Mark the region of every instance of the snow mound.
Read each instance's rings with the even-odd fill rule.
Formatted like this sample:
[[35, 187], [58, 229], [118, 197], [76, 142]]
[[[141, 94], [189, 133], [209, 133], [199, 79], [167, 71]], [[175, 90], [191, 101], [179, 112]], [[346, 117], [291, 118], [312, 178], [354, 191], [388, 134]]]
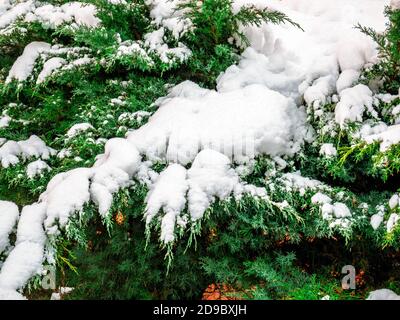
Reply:
[[13, 202], [5, 201], [0, 201], [0, 254], [6, 249], [9, 244], [9, 237], [18, 219], [19, 215], [19, 210], [17, 206]]
[[43, 42], [36, 42], [31, 43], [26, 46], [21, 56], [17, 58], [9, 72], [9, 74], [5, 82], [8, 83], [15, 79], [19, 81], [24, 81], [29, 77], [32, 72], [36, 60], [42, 52], [50, 49], [50, 44]]
[[94, 129], [92, 125], [89, 123], [79, 123], [74, 125], [67, 131], [66, 135], [68, 138], [72, 138], [76, 136], [81, 133], [90, 129]]
[[292, 155], [298, 151], [307, 132], [305, 125], [305, 114], [303, 110], [297, 108], [293, 101], [280, 94], [261, 85], [250, 85], [245, 88], [221, 93], [214, 91], [202, 89], [192, 82], [187, 81], [175, 87], [172, 91], [159, 105], [159, 109], [149, 120], [147, 124], [129, 134], [127, 139], [138, 148], [139, 152], [144, 154], [150, 159], [158, 159], [162, 158], [185, 165], [192, 162], [200, 150], [208, 148], [220, 152], [236, 163], [244, 163], [260, 154], [268, 154], [272, 156]]
[[387, 289], [381, 289], [373, 291], [372, 291], [367, 298], [367, 300], [400, 300], [400, 296], [391, 290]]
[[40, 273], [44, 259], [44, 249], [46, 238], [43, 227], [43, 221], [45, 213], [45, 206], [42, 204], [33, 204], [23, 208], [18, 225], [17, 233], [17, 237], [14, 249], [9, 254], [2, 267], [0, 275], [0, 290], [15, 291], [22, 288], [30, 278], [36, 274]]
[[335, 109], [335, 118], [337, 123], [343, 128], [348, 121], [354, 122], [356, 121], [361, 122], [363, 119], [363, 115], [365, 111], [369, 111], [372, 116], [376, 116], [376, 112], [373, 107], [372, 91], [365, 85], [360, 84], [351, 88], [347, 88], [340, 92], [340, 100]]
[[400, 141], [400, 124], [389, 126], [385, 130], [379, 133], [370, 135], [364, 137], [364, 139], [367, 143], [380, 142], [380, 151], [383, 152], [387, 151], [391, 146], [399, 143]]
[[56, 151], [50, 147], [46, 146], [45, 142], [35, 135], [32, 135], [29, 139], [16, 142], [17, 141], [10, 140], [4, 143], [0, 148], [0, 159], [2, 167], [7, 168], [11, 165], [15, 165], [20, 161], [19, 158], [26, 159], [33, 157], [40, 158], [44, 160], [48, 159], [50, 156], [55, 155]]
[[45, 81], [47, 77], [49, 77], [54, 71], [58, 69], [65, 64], [66, 64], [66, 60], [62, 58], [57, 57], [53, 57], [48, 60], [44, 63], [42, 71], [39, 73], [36, 84], [39, 84]]
[[27, 22], [32, 22], [36, 21], [42, 23], [44, 26], [54, 28], [64, 23], [69, 23], [73, 26], [80, 26], [95, 27], [99, 25], [100, 21], [96, 16], [97, 11], [95, 5], [73, 1], [60, 6], [56, 6], [49, 4], [44, 4], [37, 1], [30, 0], [28, 1], [24, 1], [17, 4], [8, 10], [5, 11], [0, 17], [0, 30], [9, 26], [19, 19], [23, 19]]
[[45, 171], [50, 171], [51, 169], [49, 165], [45, 162], [39, 159], [28, 164], [26, 169], [27, 175], [30, 179], [33, 179], [34, 177], [39, 175], [40, 176]]

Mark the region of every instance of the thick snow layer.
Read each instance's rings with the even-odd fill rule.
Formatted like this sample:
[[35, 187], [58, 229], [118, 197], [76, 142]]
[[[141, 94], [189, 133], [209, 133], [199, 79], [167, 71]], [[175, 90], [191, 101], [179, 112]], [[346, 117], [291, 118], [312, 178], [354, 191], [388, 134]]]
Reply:
[[392, 213], [389, 217], [389, 218], [387, 222], [387, 231], [388, 233], [392, 231], [397, 225], [400, 219], [400, 216], [397, 214], [396, 213]]
[[322, 216], [324, 220], [332, 221], [329, 226], [332, 228], [337, 226], [345, 228], [348, 226], [349, 222], [348, 218], [351, 218], [352, 215], [349, 209], [346, 205], [346, 204], [339, 202], [335, 202], [334, 204], [328, 203], [330, 202], [326, 202], [322, 205], [321, 210]]
[[337, 151], [333, 144], [329, 143], [326, 143], [322, 145], [320, 149], [320, 154], [329, 157], [335, 157], [337, 155]]
[[1, 0], [0, 3], [0, 15], [3, 15], [9, 8], [10, 10], [11, 4], [9, 0], [8, 0]]
[[0, 255], [4, 251], [9, 244], [9, 237], [16, 223], [19, 216], [19, 211], [17, 205], [12, 202], [6, 201], [0, 201]]
[[[267, 198], [266, 189], [244, 184], [234, 166], [250, 163], [256, 155], [264, 154], [273, 157], [289, 157], [298, 152], [304, 141], [312, 141], [313, 137], [306, 123], [306, 113], [302, 104], [317, 106], [329, 101], [332, 94], [338, 94], [340, 99], [335, 114], [337, 123], [343, 126], [349, 121], [361, 121], [364, 112], [374, 113], [372, 91], [365, 86], [353, 84], [364, 65], [376, 61], [377, 51], [374, 42], [353, 27], [358, 23], [381, 30], [386, 26], [382, 8], [389, 1], [373, 0], [338, 0], [329, 2], [318, 0], [270, 0], [268, 5], [283, 12], [302, 26], [305, 32], [288, 24], [243, 28], [252, 46], [245, 50], [238, 65], [230, 67], [219, 77], [216, 90], [203, 89], [188, 80], [173, 88], [169, 95], [156, 101], [158, 109], [144, 126], [129, 133], [126, 139], [117, 138], [107, 141], [104, 154], [100, 155], [92, 168], [80, 168], [56, 175], [50, 182], [37, 203], [24, 208], [18, 230], [16, 246], [6, 259], [0, 273], [0, 296], [11, 296], [38, 272], [44, 259], [44, 237], [57, 233], [58, 227], [67, 227], [69, 219], [76, 213], [80, 214], [87, 203], [93, 200], [103, 217], [110, 213], [113, 194], [121, 188], [129, 186], [136, 179], [147, 182], [151, 190], [146, 200], [146, 218], [148, 222], [157, 218], [161, 225], [161, 239], [165, 244], [174, 240], [176, 224], [184, 228], [188, 220], [197, 221], [216, 199], [225, 199], [246, 193]], [[169, 29], [176, 36], [189, 30], [190, 23], [178, 19], [181, 13], [174, 11], [177, 1], [149, 0], [151, 15], [160, 29], [147, 35], [146, 46], [155, 50], [169, 50], [162, 45], [163, 29]], [[342, 201], [333, 203], [321, 195], [314, 198], [315, 203], [322, 204], [322, 213], [333, 226], [347, 226], [352, 213]], [[11, 69], [9, 79], [27, 79], [42, 47], [37, 44], [27, 48]], [[285, 174], [282, 179], [289, 192], [295, 189], [302, 193], [319, 188], [321, 182], [303, 177], [298, 172]], [[90, 25], [99, 23], [93, 15], [93, 9], [85, 9], [71, 4], [66, 5], [62, 11], [74, 16], [75, 22]], [[3, 167], [16, 162], [21, 154], [19, 143], [7, 141], [0, 149], [0, 156]], [[148, 58], [144, 45], [129, 41], [119, 44], [119, 54], [138, 54]], [[152, 163], [159, 160], [168, 162], [167, 168], [159, 175], [150, 169]], [[55, 12], [48, 6], [42, 22], [58, 23], [59, 15], [51, 15], [52, 22], [46, 12]], [[248, 3], [265, 6], [264, 0], [236, 0], [235, 6]], [[15, 20], [15, 15], [7, 13], [0, 18], [5, 26]], [[24, 226], [29, 211], [32, 219], [30, 233]], [[77, 59], [75, 64], [91, 62], [89, 57]], [[394, 226], [397, 221], [393, 217], [390, 221]], [[184, 207], [190, 216], [185, 216]]]
[[186, 216], [180, 215], [187, 204], [190, 220], [195, 221], [202, 218], [205, 212], [216, 199], [225, 200], [231, 195], [238, 197], [244, 193], [250, 193], [260, 197], [265, 196], [265, 192], [260, 194], [253, 185], [247, 185], [241, 182], [239, 177], [235, 170], [231, 168], [231, 160], [225, 155], [212, 149], [205, 149], [200, 152], [194, 160], [190, 169], [186, 170], [182, 165], [176, 164], [169, 165], [160, 175], [156, 180], [149, 193], [146, 200], [147, 205], [145, 213], [146, 223], [148, 224], [158, 215], [163, 211], [164, 214], [161, 220], [161, 238], [162, 242], [167, 243], [174, 240], [174, 232], [176, 224], [184, 228], [188, 220]]
[[62, 65], [66, 64], [66, 60], [62, 58], [57, 57], [53, 57], [48, 60], [44, 63], [42, 71], [39, 74], [37, 80], [37, 84], [44, 82], [46, 79], [48, 77], [56, 70], [60, 68]]
[[50, 156], [55, 155], [56, 151], [45, 144], [43, 140], [33, 134], [29, 139], [16, 142], [12, 140], [5, 142], [0, 148], [0, 159], [2, 167], [6, 168], [12, 165], [16, 164], [21, 160], [18, 158], [27, 159], [33, 157], [40, 158], [44, 160], [48, 159]]
[[0, 287], [0, 300], [26, 300], [26, 299], [23, 295], [18, 292], [14, 290], [6, 289], [1, 289]]
[[74, 125], [67, 131], [66, 135], [68, 138], [72, 138], [81, 133], [90, 129], [94, 129], [92, 125], [89, 123], [79, 123]]
[[380, 142], [380, 151], [383, 152], [387, 151], [392, 145], [397, 144], [400, 142], [400, 124], [389, 126], [385, 130], [379, 133], [370, 135], [369, 136], [365, 136], [364, 139], [367, 143]]
[[17, 58], [9, 72], [8, 76], [5, 83], [8, 83], [15, 79], [19, 81], [24, 81], [29, 77], [32, 72], [36, 60], [42, 52], [50, 49], [50, 44], [43, 42], [36, 42], [31, 43], [26, 46], [21, 56]]
[[[219, 79], [223, 82], [218, 84], [218, 90], [223, 91], [246, 86], [253, 83], [260, 83], [287, 96], [295, 98], [299, 102], [303, 97], [308, 105], [317, 101], [321, 103], [325, 102], [329, 94], [342, 90], [356, 80], [355, 76], [365, 64], [376, 60], [376, 46], [374, 42], [353, 27], [358, 23], [380, 30], [384, 30], [383, 10], [388, 1], [372, 0], [339, 0], [331, 2], [316, 0], [286, 0], [282, 1], [270, 0], [267, 5], [272, 8], [285, 12], [290, 18], [300, 24], [304, 31], [295, 28], [289, 24], [279, 25], [263, 25], [259, 28], [254, 27], [245, 29], [245, 33], [251, 42], [251, 48], [244, 51], [241, 61], [238, 66], [231, 66]], [[260, 0], [236, 0], [235, 5], [250, 3], [265, 7], [265, 2]]]
[[244, 88], [223, 93], [202, 89], [188, 80], [174, 88], [170, 94], [161, 102], [158, 110], [149, 120], [147, 124], [128, 134], [128, 140], [150, 159], [165, 158], [169, 161], [174, 161], [185, 165], [193, 161], [199, 151], [208, 148], [221, 152], [237, 163], [247, 162], [258, 154], [281, 155], [291, 155], [298, 151], [307, 132], [304, 126], [305, 116], [304, 112], [296, 107], [293, 101], [280, 94], [261, 85], [251, 85]]
[[165, 214], [162, 219], [161, 235], [161, 239], [165, 244], [174, 240], [174, 231], [177, 217], [184, 208], [186, 203], [186, 193], [188, 188], [188, 184], [186, 178], [187, 173], [185, 168], [178, 164], [171, 164], [167, 169], [162, 172], [150, 191], [146, 200], [147, 204], [145, 213], [146, 223], [148, 223], [162, 210]]
[[387, 289], [380, 289], [378, 290], [377, 290], [370, 292], [367, 298], [367, 300], [400, 300], [400, 295], [397, 295], [396, 293], [391, 290]]
[[40, 175], [45, 171], [50, 171], [51, 169], [49, 165], [45, 162], [44, 161], [39, 159], [28, 164], [26, 169], [27, 175], [31, 179], [38, 175]]
[[77, 26], [83, 25], [89, 27], [95, 27], [99, 25], [100, 21], [96, 16], [96, 9], [95, 5], [73, 1], [60, 6], [56, 6], [49, 4], [44, 4], [37, 1], [29, 0], [30, 1], [25, 1], [13, 6], [8, 10], [1, 14], [0, 19], [0, 29], [7, 27], [13, 23], [18, 19], [23, 19], [27, 22], [32, 22], [37, 21], [48, 27], [54, 28], [64, 23], [73, 23]]
[[336, 89], [338, 93], [339, 93], [345, 89], [352, 87], [352, 86], [358, 79], [360, 75], [360, 72], [353, 69], [345, 69], [340, 75], [336, 83]]
[[390, 198], [389, 203], [389, 208], [392, 209], [396, 208], [398, 205], [399, 207], [400, 199], [398, 194], [395, 194]]
[[353, 87], [345, 89], [340, 92], [340, 100], [335, 109], [335, 118], [337, 123], [342, 127], [344, 127], [347, 121], [355, 122], [356, 121], [360, 122], [363, 120], [363, 116], [364, 112], [368, 110], [374, 117], [377, 112], [373, 110], [373, 106], [372, 91], [365, 85], [360, 84]]
[[192, 220], [197, 220], [201, 218], [206, 210], [214, 200], [216, 198], [225, 199], [232, 193], [239, 195], [243, 190], [237, 174], [230, 166], [230, 161], [227, 156], [212, 150], [204, 150], [196, 156], [191, 168], [188, 171], [189, 186], [190, 188], [188, 193], [189, 209]]
[[54, 225], [58, 222], [61, 226], [65, 226], [67, 224], [69, 217], [73, 212], [82, 210], [85, 203], [89, 201], [90, 197], [89, 188], [89, 178], [91, 171], [90, 169], [79, 168], [64, 174], [56, 175], [50, 182], [45, 192], [41, 195], [40, 199], [46, 204], [46, 215], [45, 226], [50, 227]]
[[332, 201], [332, 199], [328, 196], [320, 192], [318, 192], [311, 198], [311, 202], [315, 204], [320, 204], [331, 203]]
[[[11, 7], [11, 8], [7, 5], [1, 9], [5, 11], [1, 12], [0, 10], [0, 29], [6, 27], [20, 17], [31, 11], [34, 7], [34, 1], [24, 1], [26, 2], [21, 2], [16, 5]], [[9, 10], [5, 10], [3, 9], [8, 9], [9, 7]]]
[[5, 115], [5, 116], [0, 117], [0, 128], [4, 128], [9, 126], [10, 121], [12, 120], [9, 116]]
[[46, 212], [44, 204], [34, 204], [29, 206], [25, 206], [21, 213], [17, 231], [17, 237], [15, 247], [10, 253], [2, 266], [0, 274], [0, 290], [15, 291], [22, 288], [30, 278], [42, 270], [42, 263], [44, 259], [43, 255], [46, 238], [43, 227], [43, 220]]
[[390, 5], [391, 9], [395, 10], [399, 10], [400, 8], [400, 1], [398, 0], [391, 0], [390, 3]]
[[373, 229], [376, 230], [377, 230], [383, 221], [384, 218], [382, 214], [378, 213], [371, 217], [370, 223]]

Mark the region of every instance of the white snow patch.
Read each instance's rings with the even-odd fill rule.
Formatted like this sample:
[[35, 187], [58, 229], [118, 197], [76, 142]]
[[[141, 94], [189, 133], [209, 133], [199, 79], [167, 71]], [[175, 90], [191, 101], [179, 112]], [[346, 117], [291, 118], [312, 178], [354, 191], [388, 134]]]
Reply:
[[50, 44], [44, 42], [40, 42], [34, 41], [36, 42], [32, 42], [26, 46], [21, 56], [17, 58], [10, 70], [8, 75], [6, 79], [6, 83], [8, 83], [15, 79], [19, 81], [23, 81], [27, 79], [31, 74], [33, 70], [36, 59], [39, 57], [40, 53], [50, 49]]
[[[31, 1], [26, 1], [18, 3], [10, 8], [10, 9], [4, 12], [0, 12], [0, 29], [4, 28], [6, 27], [17, 19], [24, 15], [30, 11], [34, 8], [34, 1], [30, 0]], [[9, 8], [10, 4], [9, 4], [4, 7], [7, 9]]]
[[340, 100], [335, 109], [335, 119], [338, 124], [343, 128], [347, 122], [360, 122], [363, 120], [362, 116], [366, 110], [370, 111], [372, 115], [374, 115], [372, 93], [372, 91], [365, 85], [360, 84], [353, 87], [342, 90], [339, 95], [340, 96]]
[[364, 139], [367, 143], [380, 142], [380, 151], [383, 152], [387, 151], [391, 146], [399, 143], [400, 141], [400, 124], [389, 126], [388, 126], [385, 131], [367, 136], [364, 137]]
[[390, 6], [392, 10], [399, 10], [400, 8], [400, 0], [391, 0], [390, 2]]
[[352, 87], [353, 85], [358, 79], [360, 75], [360, 72], [353, 69], [347, 69], [342, 72], [339, 77], [336, 83], [336, 89], [338, 93], [339, 93], [345, 89]]
[[332, 199], [328, 196], [320, 192], [318, 192], [311, 198], [311, 202], [314, 204], [323, 204], [328, 203], [328, 204], [332, 202]]
[[12, 120], [9, 116], [5, 115], [5, 116], [0, 117], [0, 128], [4, 128], [9, 126], [10, 121]]
[[370, 223], [373, 229], [376, 230], [377, 230], [383, 221], [384, 218], [383, 214], [379, 213], [378, 213], [371, 216]]
[[387, 222], [387, 231], [388, 233], [392, 232], [395, 227], [396, 227], [398, 222], [400, 219], [399, 215], [395, 213], [392, 213], [389, 217], [389, 218]]
[[400, 199], [398, 194], [395, 194], [390, 198], [389, 203], [389, 208], [392, 209], [396, 208], [398, 205], [399, 207]]
[[400, 295], [398, 295], [394, 292], [392, 290], [386, 289], [380, 289], [378, 290], [377, 290], [370, 292], [367, 298], [367, 300], [400, 300]]
[[45, 4], [42, 6], [36, 6], [36, 8], [31, 8], [31, 11], [26, 13], [25, 21], [30, 22], [37, 21], [48, 27], [55, 28], [64, 23], [70, 23], [72, 27], [81, 26], [92, 27], [96, 27], [100, 24], [100, 20], [96, 16], [97, 11], [95, 5], [73, 1], [72, 2], [66, 3], [60, 6], [56, 6], [49, 4]]
[[47, 147], [43, 140], [33, 134], [29, 139], [16, 142], [12, 140], [5, 142], [0, 148], [0, 159], [2, 167], [6, 168], [19, 162], [19, 158], [26, 159], [33, 157], [40, 158], [44, 160], [49, 159], [50, 156], [55, 155], [56, 151], [49, 147]]
[[36, 274], [40, 273], [42, 269], [43, 255], [46, 238], [43, 227], [43, 221], [46, 212], [44, 204], [33, 204], [23, 208], [20, 219], [18, 224], [16, 244], [14, 249], [10, 252], [1, 269], [0, 274], [0, 290], [15, 291], [22, 288], [29, 279]]
[[27, 175], [30, 179], [33, 179], [35, 176], [40, 175], [45, 171], [50, 171], [51, 169], [49, 165], [45, 162], [39, 159], [28, 164], [26, 169]]
[[9, 244], [9, 237], [18, 219], [19, 215], [19, 211], [17, 205], [12, 202], [6, 201], [0, 201], [0, 254], [6, 249]]
[[162, 219], [161, 224], [161, 239], [165, 244], [174, 240], [174, 231], [177, 217], [184, 208], [186, 203], [186, 194], [188, 187], [186, 179], [186, 169], [182, 166], [178, 164], [171, 164], [162, 172], [150, 191], [145, 202], [147, 203], [145, 212], [146, 224], [150, 223], [155, 215], [156, 215], [162, 210], [165, 214]]
[[42, 71], [39, 74], [36, 83], [39, 84], [45, 81], [47, 77], [51, 76], [52, 73], [66, 63], [66, 60], [62, 58], [58, 57], [53, 57], [48, 60], [44, 63]]
[[329, 143], [326, 143], [322, 145], [320, 149], [320, 154], [323, 155], [327, 157], [335, 157], [337, 155], [337, 151], [333, 144]]
[[227, 198], [232, 192], [237, 195], [243, 192], [237, 173], [230, 167], [230, 161], [228, 157], [216, 151], [207, 149], [200, 152], [196, 157], [191, 167], [188, 171], [189, 188], [188, 195], [188, 205], [191, 218], [194, 221], [202, 218], [205, 211], [215, 200], [217, 198], [222, 200]]
[[79, 123], [74, 125], [67, 131], [66, 135], [68, 138], [72, 138], [76, 136], [81, 133], [90, 129], [94, 129], [94, 127], [89, 123]]
[[272, 156], [283, 155], [292, 155], [299, 150], [307, 130], [304, 126], [305, 116], [304, 111], [297, 109], [292, 100], [285, 97], [260, 85], [251, 85], [242, 89], [221, 93], [209, 90], [202, 89], [192, 82], [187, 81], [175, 87], [167, 97], [161, 101], [159, 108], [144, 126], [128, 134], [128, 140], [150, 159], [156, 159], [165, 157], [168, 161], [174, 161], [185, 165], [193, 161], [200, 150], [208, 148], [221, 152], [237, 163], [247, 162], [259, 154], [268, 154]]
[[334, 218], [338, 219], [339, 220], [345, 218], [351, 217], [352, 215], [349, 209], [346, 205], [346, 204], [340, 202], [336, 202], [332, 204], [325, 202], [321, 208], [322, 215], [325, 220], [330, 220]]
[[66, 294], [71, 293], [74, 289], [75, 288], [67, 287], [60, 287], [58, 291], [59, 292], [53, 292], [51, 296], [50, 300], [61, 300], [62, 297]]

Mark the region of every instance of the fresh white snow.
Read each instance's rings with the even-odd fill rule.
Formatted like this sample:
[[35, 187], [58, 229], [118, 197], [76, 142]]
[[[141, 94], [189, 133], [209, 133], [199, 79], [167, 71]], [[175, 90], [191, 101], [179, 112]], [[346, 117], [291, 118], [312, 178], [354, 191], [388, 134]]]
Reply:
[[6, 168], [19, 162], [21, 157], [23, 159], [28, 159], [32, 157], [39, 158], [39, 157], [44, 160], [49, 159], [50, 156], [55, 155], [56, 151], [45, 144], [44, 141], [35, 135], [33, 135], [26, 140], [16, 141], [10, 140], [4, 143], [0, 148], [0, 159], [2, 167]]
[[381, 289], [377, 290], [370, 292], [368, 298], [367, 296], [367, 300], [400, 300], [400, 295], [398, 295], [394, 292], [392, 290], [386, 289]]
[[31, 179], [39, 175], [40, 176], [45, 171], [50, 171], [51, 169], [49, 165], [45, 162], [42, 160], [38, 159], [38, 160], [32, 162], [28, 164], [26, 169], [27, 175]]
[[66, 135], [68, 138], [72, 138], [76, 136], [81, 133], [90, 129], [94, 129], [92, 125], [89, 123], [79, 123], [74, 125], [67, 131]]
[[21, 56], [17, 58], [12, 67], [6, 80], [6, 84], [10, 82], [14, 79], [21, 81], [26, 80], [31, 74], [36, 60], [43, 51], [50, 49], [50, 44], [43, 42], [39, 42], [35, 41], [27, 45], [24, 50]]
[[[92, 168], [80, 168], [56, 175], [50, 182], [36, 204], [24, 207], [18, 227], [16, 245], [5, 261], [0, 273], [0, 297], [21, 297], [17, 292], [32, 276], [38, 273], [45, 258], [45, 236], [57, 235], [58, 225], [66, 227], [71, 216], [82, 212], [84, 205], [93, 200], [103, 217], [110, 213], [113, 194], [122, 188], [129, 186], [134, 178], [146, 181], [150, 188], [147, 198], [145, 216], [148, 224], [156, 219], [161, 222], [161, 239], [164, 244], [174, 241], [176, 225], [184, 229], [188, 221], [196, 222], [216, 199], [223, 199], [248, 193], [267, 198], [265, 189], [243, 183], [235, 168], [250, 162], [258, 155], [265, 154], [278, 159], [292, 156], [299, 151], [304, 141], [313, 141], [313, 134], [306, 122], [305, 106], [318, 106], [330, 100], [333, 94], [337, 94], [338, 102], [334, 116], [338, 125], [344, 127], [348, 121], [363, 121], [363, 114], [367, 112], [374, 116], [373, 92], [364, 85], [353, 85], [364, 65], [375, 61], [377, 53], [375, 43], [353, 27], [357, 22], [380, 30], [384, 29], [383, 8], [389, 1], [373, 0], [338, 0], [329, 2], [318, 0], [270, 0], [271, 7], [282, 11], [301, 25], [304, 31], [287, 24], [244, 28], [252, 45], [243, 52], [239, 65], [228, 68], [218, 79], [216, 90], [203, 89], [193, 82], [187, 81], [175, 86], [166, 97], [157, 100], [158, 109], [141, 128], [128, 133], [126, 139], [114, 138], [106, 143], [104, 152]], [[147, 35], [144, 44], [131, 41], [120, 43], [116, 55], [139, 54], [147, 59], [149, 50], [155, 51], [167, 62], [169, 49], [179, 59], [184, 59], [190, 54], [185, 47], [167, 48], [162, 40], [165, 27], [177, 36], [190, 29], [190, 22], [178, 19], [181, 13], [173, 10], [177, 1], [148, 0], [152, 6], [151, 15], [160, 29]], [[0, 17], [0, 26], [8, 26], [20, 15], [53, 25], [70, 21], [94, 27], [101, 23], [94, 15], [95, 8], [74, 2], [60, 7], [20, 7], [17, 12], [7, 12]], [[3, 167], [18, 163], [20, 157], [36, 156], [44, 159], [53, 153], [35, 137], [30, 143], [8, 141], [0, 147], [0, 159]], [[6, 82], [16, 79], [22, 81], [29, 77], [40, 52], [51, 49], [48, 43], [35, 42], [28, 45], [12, 67]], [[352, 215], [346, 204], [317, 192], [312, 202], [321, 205], [322, 216], [331, 221], [331, 227], [348, 225]], [[301, 176], [299, 172], [284, 174], [283, 180], [288, 190], [296, 189], [302, 194], [311, 189], [317, 191], [322, 183]], [[50, 59], [46, 63], [37, 81], [41, 82], [64, 61]], [[168, 161], [168, 167], [158, 175], [149, 169], [152, 163], [159, 160]], [[71, 137], [92, 127], [89, 123], [73, 126], [66, 135]], [[336, 156], [334, 146], [325, 145], [320, 152], [327, 156]], [[90, 63], [90, 57], [80, 57], [75, 62], [61, 68]], [[266, 4], [260, 0], [235, 1], [235, 6], [250, 2], [262, 6]], [[399, 217], [393, 213], [386, 225], [392, 229]], [[189, 216], [184, 215], [184, 207], [188, 207]], [[383, 141], [390, 139], [384, 136]]]
[[17, 206], [13, 202], [5, 201], [0, 201], [0, 255], [6, 249], [9, 244], [9, 237], [16, 223], [19, 216], [19, 210]]

